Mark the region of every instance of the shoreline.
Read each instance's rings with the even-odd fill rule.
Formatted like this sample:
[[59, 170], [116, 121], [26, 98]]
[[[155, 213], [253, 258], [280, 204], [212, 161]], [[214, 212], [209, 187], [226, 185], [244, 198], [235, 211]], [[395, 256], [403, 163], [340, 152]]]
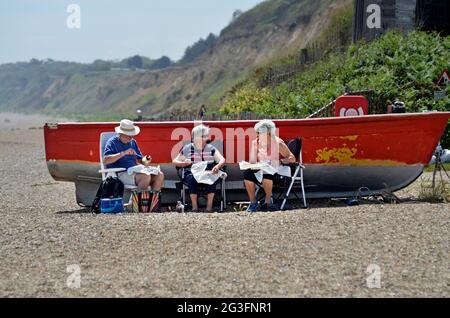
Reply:
[[0, 112], [0, 130], [12, 130], [23, 129], [42, 128], [46, 122], [55, 122], [69, 121], [68, 119], [61, 116], [55, 116], [43, 114], [27, 114], [12, 112]]

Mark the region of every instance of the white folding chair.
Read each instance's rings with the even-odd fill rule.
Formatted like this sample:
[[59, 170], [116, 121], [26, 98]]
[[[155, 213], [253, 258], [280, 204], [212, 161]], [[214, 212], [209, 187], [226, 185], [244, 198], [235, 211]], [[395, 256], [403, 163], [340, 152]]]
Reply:
[[[118, 172], [123, 172], [127, 170], [124, 168], [105, 168], [105, 166], [103, 162], [103, 154], [107, 141], [112, 137], [118, 133], [112, 132], [102, 132], [100, 135], [100, 168], [99, 173], [101, 173], [102, 177], [102, 181], [104, 181], [109, 176], [118, 178], [117, 177]], [[124, 189], [129, 191], [136, 190], [138, 187], [134, 185], [124, 185]], [[131, 203], [132, 198], [130, 194], [130, 198], [129, 203]]]

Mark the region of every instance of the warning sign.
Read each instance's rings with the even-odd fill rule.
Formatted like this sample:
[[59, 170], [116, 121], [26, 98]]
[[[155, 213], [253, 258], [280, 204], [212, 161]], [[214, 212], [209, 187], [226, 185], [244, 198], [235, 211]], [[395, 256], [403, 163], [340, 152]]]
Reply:
[[437, 82], [436, 81], [437, 86], [445, 86], [449, 84], [450, 84], [450, 77], [449, 73], [447, 69], [445, 69], [440, 76]]

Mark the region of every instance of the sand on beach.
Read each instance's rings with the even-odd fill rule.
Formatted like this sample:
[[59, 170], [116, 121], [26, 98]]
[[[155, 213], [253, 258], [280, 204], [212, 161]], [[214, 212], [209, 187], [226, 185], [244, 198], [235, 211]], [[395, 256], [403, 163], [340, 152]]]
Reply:
[[[51, 118], [19, 116], [1, 114], [0, 119], [0, 212], [0, 297], [263, 297], [449, 297], [449, 205], [418, 202], [412, 200], [402, 204], [366, 204], [358, 206], [313, 206], [306, 210], [251, 214], [240, 212], [208, 214], [176, 213], [152, 214], [92, 215], [76, 204], [74, 183], [55, 182], [47, 171], [42, 130], [29, 128], [38, 127]], [[419, 180], [411, 187], [398, 193], [401, 198], [417, 196]]]

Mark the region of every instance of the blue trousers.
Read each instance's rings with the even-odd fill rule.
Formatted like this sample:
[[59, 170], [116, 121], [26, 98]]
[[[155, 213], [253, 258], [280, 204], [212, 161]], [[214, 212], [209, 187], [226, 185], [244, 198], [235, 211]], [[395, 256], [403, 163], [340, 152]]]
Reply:
[[[191, 171], [186, 169], [183, 181], [187, 186], [190, 194], [197, 194], [197, 195], [201, 192], [208, 194], [210, 193], [214, 193], [216, 189], [216, 186], [220, 180], [219, 178], [215, 183], [211, 185], [203, 184], [199, 184], [195, 179]], [[203, 191], [200, 191], [200, 186]]]

